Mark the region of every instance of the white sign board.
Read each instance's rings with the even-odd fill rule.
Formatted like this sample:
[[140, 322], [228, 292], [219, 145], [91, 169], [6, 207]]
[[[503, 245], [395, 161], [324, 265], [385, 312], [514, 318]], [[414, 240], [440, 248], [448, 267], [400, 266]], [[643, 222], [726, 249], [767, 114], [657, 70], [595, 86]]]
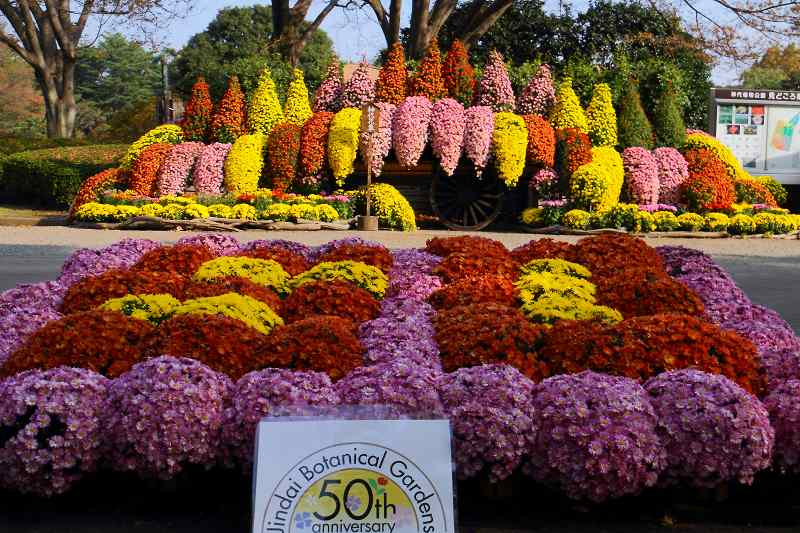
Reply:
[[262, 420], [258, 427], [254, 478], [253, 533], [455, 533], [453, 479], [450, 426], [448, 420], [345, 420], [311, 419], [284, 420], [273, 418]]

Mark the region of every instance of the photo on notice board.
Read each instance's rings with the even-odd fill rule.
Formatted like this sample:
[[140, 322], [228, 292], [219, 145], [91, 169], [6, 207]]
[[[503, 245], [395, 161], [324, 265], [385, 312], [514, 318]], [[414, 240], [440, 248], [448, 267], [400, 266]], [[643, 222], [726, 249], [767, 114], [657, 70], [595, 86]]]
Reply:
[[723, 105], [718, 107], [718, 124], [729, 124], [733, 123], [733, 106], [727, 105]]
[[739, 135], [741, 126], [737, 125], [728, 125], [727, 128], [727, 134], [730, 135]]
[[743, 129], [743, 135], [757, 135], [758, 133], [758, 127], [756, 126], [745, 126]]

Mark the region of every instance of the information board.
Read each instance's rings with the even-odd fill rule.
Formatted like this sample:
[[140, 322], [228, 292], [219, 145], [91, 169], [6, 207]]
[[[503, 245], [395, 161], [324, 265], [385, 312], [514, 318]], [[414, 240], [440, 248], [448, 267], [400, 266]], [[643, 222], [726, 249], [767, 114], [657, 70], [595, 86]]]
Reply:
[[755, 175], [762, 174], [771, 174], [780, 182], [788, 184], [800, 183], [800, 91], [713, 89], [712, 94], [712, 131], [718, 139], [728, 146], [747, 171]]
[[254, 478], [253, 533], [455, 533], [455, 525], [451, 437], [449, 420], [353, 420], [305, 419], [285, 420], [273, 418], [262, 420], [258, 427]]

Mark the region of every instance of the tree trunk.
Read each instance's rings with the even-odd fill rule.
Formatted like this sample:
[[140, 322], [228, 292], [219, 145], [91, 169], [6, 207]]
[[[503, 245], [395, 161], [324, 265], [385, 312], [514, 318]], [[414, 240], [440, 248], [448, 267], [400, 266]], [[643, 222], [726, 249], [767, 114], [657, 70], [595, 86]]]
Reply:
[[74, 92], [74, 74], [75, 66], [73, 62], [64, 67], [60, 81], [52, 72], [36, 71], [37, 82], [44, 97], [47, 132], [48, 138], [70, 138], [74, 135], [77, 107]]

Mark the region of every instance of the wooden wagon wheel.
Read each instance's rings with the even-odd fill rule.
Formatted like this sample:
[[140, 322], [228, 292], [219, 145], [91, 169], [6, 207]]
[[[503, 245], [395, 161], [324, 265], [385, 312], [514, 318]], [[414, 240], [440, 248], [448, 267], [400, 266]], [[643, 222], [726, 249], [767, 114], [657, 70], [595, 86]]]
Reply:
[[446, 227], [453, 230], [468, 231], [478, 231], [483, 229], [498, 218], [502, 208], [505, 189], [504, 184], [491, 173], [485, 173], [481, 176], [477, 176], [474, 172], [460, 173], [449, 176], [436, 168], [430, 190], [430, 198], [431, 206], [435, 214]]

